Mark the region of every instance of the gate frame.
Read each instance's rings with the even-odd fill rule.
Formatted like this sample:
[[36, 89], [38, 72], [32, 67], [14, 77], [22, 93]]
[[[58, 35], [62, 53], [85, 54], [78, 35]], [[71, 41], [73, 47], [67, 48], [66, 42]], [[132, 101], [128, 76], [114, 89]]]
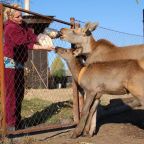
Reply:
[[0, 4], [0, 71], [1, 69], [0, 74], [0, 91], [1, 95], [0, 93], [1, 99], [1, 119], [0, 119], [2, 130], [1, 128], [2, 135], [6, 135], [6, 118], [5, 103], [5, 99], [4, 84], [4, 61], [3, 56], [4, 58], [3, 53], [3, 10], [4, 8], [2, 4]]
[[6, 126], [6, 117], [5, 102], [5, 98], [4, 81], [4, 61], [3, 56], [4, 58], [3, 51], [3, 11], [4, 7], [12, 8], [16, 10], [17, 10], [34, 15], [38, 16], [45, 19], [50, 19], [57, 22], [71, 26], [71, 28], [74, 28], [74, 21], [69, 23], [61, 20], [46, 16], [30, 11], [20, 8], [15, 8], [9, 5], [0, 3], [0, 68], [1, 72], [0, 73], [0, 86], [1, 98], [1, 102], [2, 114], [1, 112], [2, 119], [0, 119], [2, 124], [1, 125], [2, 129], [0, 130], [0, 134], [1, 132], [3, 136], [6, 136], [8, 134], [24, 134], [36, 132], [41, 131], [52, 131], [60, 129], [68, 128], [72, 128], [76, 126], [76, 125], [79, 121], [79, 114], [80, 116], [79, 109], [79, 100], [78, 96], [77, 85], [74, 84], [76, 83], [72, 84], [76, 86], [73, 87], [73, 111], [74, 123], [70, 124], [65, 124], [61, 125], [59, 124], [51, 125], [43, 124], [36, 126], [20, 130], [12, 131], [7, 131]]

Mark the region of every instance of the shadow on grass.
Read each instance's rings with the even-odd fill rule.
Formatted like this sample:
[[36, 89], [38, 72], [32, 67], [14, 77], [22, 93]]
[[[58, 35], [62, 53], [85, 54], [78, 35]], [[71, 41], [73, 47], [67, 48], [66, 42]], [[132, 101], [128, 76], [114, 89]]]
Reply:
[[65, 102], [60, 102], [54, 103], [45, 108], [41, 111], [34, 113], [31, 117], [25, 118], [22, 120], [21, 124], [21, 128], [24, 128], [38, 125], [46, 122], [53, 116], [57, 114], [62, 110], [60, 109], [67, 108], [71, 108], [72, 106], [72, 102], [68, 101], [63, 101]]

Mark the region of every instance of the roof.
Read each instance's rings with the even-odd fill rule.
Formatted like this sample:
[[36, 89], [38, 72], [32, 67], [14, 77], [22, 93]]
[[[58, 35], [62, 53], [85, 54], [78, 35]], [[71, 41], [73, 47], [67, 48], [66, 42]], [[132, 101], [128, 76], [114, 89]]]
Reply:
[[35, 34], [38, 34], [43, 32], [45, 28], [49, 26], [49, 24], [53, 22], [53, 19], [49, 19], [49, 17], [52, 18], [55, 16], [47, 16], [47, 20], [46, 18], [39, 17], [41, 16], [28, 15], [24, 15], [23, 18], [23, 19], [28, 25], [34, 29]]
[[[37, 16], [31, 15], [24, 15], [23, 18], [28, 24], [35, 24], [35, 23], [39, 24], [37, 23], [42, 24], [49, 24], [54, 20], [51, 19], [49, 19], [54, 17], [55, 16], [46, 16], [47, 18], [48, 19]], [[51, 18], [49, 18], [49, 17], [50, 17]]]

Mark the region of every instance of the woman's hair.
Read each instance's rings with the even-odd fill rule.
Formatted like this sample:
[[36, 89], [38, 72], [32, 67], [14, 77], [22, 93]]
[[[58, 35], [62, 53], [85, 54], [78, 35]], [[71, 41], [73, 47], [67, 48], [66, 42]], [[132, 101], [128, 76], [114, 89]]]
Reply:
[[[9, 19], [13, 18], [14, 14], [17, 10], [10, 8], [6, 7], [4, 10], [4, 21], [8, 20]], [[13, 7], [16, 8], [21, 8], [20, 5], [16, 4], [12, 4]]]

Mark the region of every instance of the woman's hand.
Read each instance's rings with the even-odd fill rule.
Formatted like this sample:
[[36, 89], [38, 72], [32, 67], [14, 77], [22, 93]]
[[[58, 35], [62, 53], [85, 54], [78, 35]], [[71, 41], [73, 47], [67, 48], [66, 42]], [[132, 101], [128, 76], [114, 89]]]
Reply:
[[55, 50], [55, 47], [50, 47], [52, 46], [48, 47], [48, 46], [44, 48], [48, 51], [52, 51]]
[[33, 49], [34, 50], [41, 50], [50, 51], [55, 50], [55, 47], [53, 46], [43, 46], [38, 44], [34, 44]]

